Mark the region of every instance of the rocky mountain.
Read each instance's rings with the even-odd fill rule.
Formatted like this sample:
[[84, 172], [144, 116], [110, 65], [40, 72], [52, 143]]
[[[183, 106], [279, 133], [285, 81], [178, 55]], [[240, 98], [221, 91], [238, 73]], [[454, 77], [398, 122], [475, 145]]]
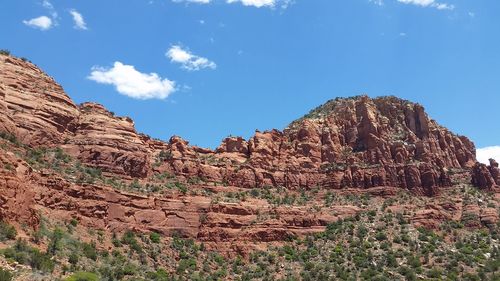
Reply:
[[412, 197], [404, 204], [385, 205], [394, 213], [403, 214], [412, 225], [435, 230], [448, 221], [462, 221], [468, 217], [466, 225], [478, 227], [494, 225], [498, 222], [498, 195], [487, 203], [462, 199], [460, 191], [471, 183], [484, 190], [498, 194], [500, 179], [499, 164], [492, 160], [490, 167], [476, 162], [474, 144], [466, 137], [454, 134], [430, 118], [421, 105], [394, 97], [371, 98], [367, 96], [334, 99], [320, 106], [282, 130], [258, 131], [248, 140], [238, 137], [228, 137], [214, 150], [193, 146], [176, 135], [166, 143], [137, 132], [130, 118], [116, 116], [101, 105], [94, 103], [75, 104], [59, 84], [32, 63], [8, 55], [0, 55], [0, 134], [2, 138], [0, 154], [0, 218], [13, 224], [28, 238], [45, 223], [78, 221], [79, 227], [98, 229], [108, 234], [104, 246], [111, 247], [111, 233], [123, 233], [130, 230], [140, 233], [158, 233], [167, 237], [177, 235], [203, 242], [205, 247], [232, 255], [245, 253], [296, 237], [325, 232], [327, 226], [340, 220], [363, 214], [369, 207], [387, 204], [386, 200], [408, 192]]
[[[332, 189], [349, 187], [366, 188], [380, 186], [396, 186], [413, 190], [417, 193], [432, 195], [436, 193], [439, 186], [451, 185], [445, 170], [456, 168], [471, 168], [475, 162], [475, 149], [473, 143], [465, 137], [456, 135], [431, 120], [420, 105], [393, 97], [370, 98], [366, 96], [332, 100], [317, 108], [282, 131], [277, 130], [258, 132], [248, 140], [238, 137], [226, 138], [215, 151], [191, 146], [185, 140], [173, 136], [167, 144], [136, 132], [132, 119], [124, 117], [117, 117], [100, 105], [93, 103], [75, 105], [58, 84], [33, 65], [11, 57], [5, 57], [2, 63], [2, 116], [4, 131], [15, 135], [26, 144], [36, 146], [62, 147], [68, 154], [107, 173], [134, 178], [144, 178], [151, 175], [156, 171], [166, 171], [185, 178], [198, 177], [210, 182], [225, 182], [229, 184], [244, 187], [280, 186], [293, 189], [303, 187], [310, 188], [316, 186]], [[160, 157], [161, 163], [157, 168], [155, 164]]]

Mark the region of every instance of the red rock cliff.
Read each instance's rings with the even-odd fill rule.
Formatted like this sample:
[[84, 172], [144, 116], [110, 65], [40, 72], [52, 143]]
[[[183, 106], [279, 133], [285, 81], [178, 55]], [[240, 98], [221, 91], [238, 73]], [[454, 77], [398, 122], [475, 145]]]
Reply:
[[[8, 149], [20, 150], [41, 147], [58, 147], [84, 164], [101, 169], [108, 179], [119, 179], [128, 184], [131, 179], [148, 180], [165, 172], [179, 180], [201, 179], [205, 182], [196, 188], [209, 192], [215, 184], [224, 183], [239, 192], [243, 188], [273, 186], [291, 189], [318, 187], [322, 190], [329, 189], [364, 191], [385, 196], [396, 193], [397, 188], [406, 188], [418, 194], [435, 195], [441, 186], [450, 186], [449, 170], [472, 169], [474, 184], [490, 189], [499, 184], [498, 164], [492, 162], [491, 167], [475, 164], [475, 149], [473, 143], [465, 137], [456, 135], [429, 118], [421, 105], [393, 97], [370, 98], [366, 96], [331, 100], [288, 126], [284, 131], [277, 130], [258, 132], [248, 140], [238, 137], [227, 137], [215, 151], [190, 145], [180, 137], [175, 136], [165, 143], [136, 132], [132, 119], [116, 116], [99, 104], [91, 103], [76, 105], [56, 82], [33, 64], [8, 56], [0, 55], [0, 132], [14, 135], [24, 144], [0, 149], [0, 218], [37, 225], [39, 218], [37, 214], [42, 213], [61, 219], [76, 218], [84, 225], [114, 231], [129, 229], [144, 231], [156, 231], [167, 234], [174, 231], [220, 246], [221, 241], [276, 241], [294, 235], [322, 231], [326, 224], [342, 217], [351, 216], [361, 211], [358, 207], [347, 205], [326, 206], [316, 211], [317, 201], [301, 206], [273, 206], [265, 200], [254, 198], [237, 203], [212, 202], [210, 197], [193, 194], [175, 195], [137, 195], [117, 190], [108, 184], [81, 184], [51, 171], [37, 170], [24, 159]], [[439, 207], [435, 207], [436, 217], [452, 217]], [[429, 223], [425, 212], [417, 219], [423, 224]], [[439, 224], [440, 220], [433, 220], [433, 224]]]
[[[435, 194], [440, 186], [451, 185], [446, 171], [451, 168], [471, 168], [475, 162], [475, 149], [473, 143], [465, 137], [456, 135], [439, 125], [427, 115], [421, 105], [393, 97], [370, 98], [366, 96], [331, 100], [290, 125], [283, 131], [277, 130], [258, 132], [248, 140], [238, 137], [226, 138], [215, 151], [191, 146], [180, 137], [172, 137], [168, 143], [153, 140], [136, 132], [133, 121], [128, 118], [117, 117], [100, 105], [88, 102], [77, 107], [57, 83], [32, 64], [12, 57], [0, 56], [0, 108], [0, 125], [3, 130], [13, 133], [27, 145], [59, 146], [84, 163], [100, 168], [105, 172], [130, 178], [136, 177], [143, 178], [157, 171], [167, 171], [184, 178], [198, 177], [210, 182], [224, 182], [241, 187], [281, 186], [292, 189], [302, 187], [310, 188], [316, 186], [332, 189], [349, 187], [366, 188], [380, 186], [395, 186], [410, 189], [417, 193], [430, 195]], [[152, 165], [160, 160], [160, 165]]]

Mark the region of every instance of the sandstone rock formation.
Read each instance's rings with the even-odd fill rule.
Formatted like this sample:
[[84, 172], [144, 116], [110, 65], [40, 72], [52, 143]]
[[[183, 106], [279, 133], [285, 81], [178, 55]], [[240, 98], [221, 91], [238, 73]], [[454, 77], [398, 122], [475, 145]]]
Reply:
[[[435, 194], [440, 186], [450, 186], [450, 181], [446, 172], [448, 168], [468, 168], [473, 166], [475, 161], [475, 149], [473, 143], [465, 137], [455, 135], [429, 118], [422, 106], [393, 97], [385, 97], [372, 99], [366, 96], [332, 100], [313, 110], [307, 115], [291, 124], [283, 131], [275, 130], [257, 133], [247, 141], [240, 137], [227, 138], [215, 151], [191, 146], [179, 137], [174, 137], [167, 143], [158, 142], [136, 132], [132, 119], [124, 117], [117, 117], [102, 106], [94, 103], [85, 103], [77, 107], [57, 83], [32, 64], [12, 57], [1, 56], [1, 80], [0, 105], [7, 109], [1, 112], [3, 130], [13, 133], [28, 145], [60, 146], [71, 155], [92, 166], [97, 167], [108, 173], [133, 178], [143, 178], [153, 173], [152, 164], [161, 161], [157, 170], [166, 171], [186, 178], [197, 177], [210, 182], [223, 182], [244, 187], [281, 186], [292, 189], [303, 187], [310, 188], [316, 186], [333, 189], [349, 187], [366, 188], [381, 186], [397, 186], [412, 190], [416, 193], [430, 195]], [[159, 157], [161, 153], [170, 157]]]
[[[238, 137], [227, 137], [216, 150], [195, 147], [176, 135], [166, 142], [153, 139], [137, 132], [131, 118], [115, 116], [101, 105], [93, 103], [75, 104], [57, 83], [33, 64], [8, 56], [0, 55], [0, 133], [18, 138], [22, 145], [5, 148], [0, 155], [0, 217], [37, 226], [40, 213], [51, 214], [62, 219], [76, 218], [85, 225], [115, 231], [132, 229], [170, 234], [174, 232], [214, 244], [242, 240], [267, 242], [285, 239], [290, 236], [320, 231], [330, 222], [360, 213], [359, 207], [348, 205], [329, 206], [323, 211], [311, 212], [317, 202], [298, 206], [272, 206], [265, 200], [253, 198], [239, 203], [212, 202], [210, 198], [194, 194], [179, 196], [145, 196], [120, 191], [108, 185], [76, 183], [49, 170], [38, 170], [8, 149], [59, 148], [85, 165], [99, 169], [109, 178], [117, 178], [127, 183], [136, 180], [146, 181], [154, 175], [167, 174], [183, 182], [195, 179], [201, 181], [199, 189], [221, 184], [241, 189], [270, 187], [282, 187], [291, 191], [313, 189], [364, 192], [384, 196], [396, 195], [398, 188], [429, 196], [438, 195], [440, 187], [451, 186], [450, 170], [472, 170], [474, 185], [493, 190], [500, 182], [498, 164], [492, 160], [490, 167], [475, 163], [475, 146], [468, 138], [454, 134], [428, 117], [421, 105], [393, 97], [370, 98], [366, 96], [332, 100], [292, 123], [284, 130], [258, 131], [248, 140]], [[439, 206], [417, 212], [414, 221], [418, 224], [431, 227], [455, 216], [458, 209]], [[499, 218], [491, 210], [478, 214], [485, 223], [495, 223]]]
[[473, 166], [472, 173], [472, 183], [476, 186], [485, 189], [489, 190], [499, 188], [500, 184], [500, 172], [499, 165], [494, 159], [490, 159], [490, 165], [488, 166], [484, 164], [478, 162]]
[[354, 98], [333, 100], [314, 110], [309, 114], [294, 122], [282, 132], [277, 130], [258, 132], [248, 141], [238, 138], [226, 138], [215, 152], [201, 150], [189, 146], [187, 142], [178, 138], [172, 139], [168, 145], [168, 151], [173, 157], [165, 162], [162, 166], [171, 172], [189, 177], [196, 176], [212, 181], [227, 182], [234, 185], [249, 187], [258, 186], [283, 186], [289, 188], [309, 187], [319, 186], [332, 189], [339, 189], [347, 187], [366, 188], [381, 186], [397, 186], [415, 191], [420, 194], [434, 195], [439, 187], [452, 185], [446, 171], [451, 168], [468, 168], [473, 166], [475, 161], [475, 149], [473, 143], [465, 137], [455, 135], [439, 125], [427, 116], [420, 105], [392, 97], [370, 99], [366, 95]]

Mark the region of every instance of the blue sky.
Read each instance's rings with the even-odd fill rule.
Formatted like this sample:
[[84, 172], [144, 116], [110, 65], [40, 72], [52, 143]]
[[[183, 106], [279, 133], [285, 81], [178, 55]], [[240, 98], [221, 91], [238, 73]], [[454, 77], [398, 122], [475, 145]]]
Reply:
[[[293, 0], [127, 0], [87, 1], [61, 0], [4, 0], [0, 12], [1, 33], [0, 48], [8, 49], [17, 56], [27, 57], [56, 79], [76, 102], [93, 101], [103, 104], [118, 115], [127, 115], [135, 120], [137, 129], [154, 137], [167, 140], [172, 135], [179, 135], [196, 145], [214, 148], [228, 135], [241, 135], [248, 138], [258, 129], [282, 128], [314, 107], [332, 98], [366, 93], [371, 96], [394, 95], [423, 104], [434, 119], [455, 132], [469, 136], [480, 148], [500, 145], [500, 124], [498, 116], [500, 101], [500, 20], [498, 16], [500, 1], [494, 0]], [[500, 147], [487, 153], [499, 153]]]

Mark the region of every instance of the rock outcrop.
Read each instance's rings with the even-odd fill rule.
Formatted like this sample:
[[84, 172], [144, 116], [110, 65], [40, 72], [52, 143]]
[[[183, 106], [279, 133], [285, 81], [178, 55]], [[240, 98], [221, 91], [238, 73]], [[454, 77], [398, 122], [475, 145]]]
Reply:
[[114, 174], [131, 177], [144, 177], [148, 174], [151, 151], [148, 146], [156, 144], [149, 137], [136, 133], [132, 119], [124, 117], [116, 117], [102, 106], [94, 103], [87, 103], [77, 106], [54, 80], [31, 63], [9, 56], [0, 55], [0, 127], [3, 131], [14, 135], [25, 144], [32, 146], [61, 147], [72, 156], [78, 158], [84, 163], [100, 168], [104, 171]]
[[54, 80], [34, 65], [16, 58], [0, 55], [0, 106], [4, 109], [0, 113], [0, 120], [7, 120], [7, 122], [2, 124], [6, 128], [8, 133], [13, 133], [26, 144], [34, 145], [61, 144], [69, 132], [68, 124], [78, 115], [78, 108], [73, 102], [64, 92], [61, 86], [57, 84]]
[[239, 249], [232, 249], [234, 242], [246, 241], [256, 243], [263, 242], [282, 241], [291, 237], [323, 231], [326, 225], [339, 219], [356, 215], [362, 209], [349, 205], [339, 205], [314, 213], [310, 213], [314, 200], [302, 206], [274, 206], [265, 200], [253, 198], [239, 202], [213, 202], [211, 197], [197, 195], [173, 196], [141, 195], [117, 190], [111, 187], [93, 184], [76, 184], [49, 170], [34, 171], [28, 163], [18, 158], [13, 154], [0, 154], [0, 219], [5, 219], [17, 223], [26, 223], [31, 226], [38, 226], [40, 214], [47, 218], [55, 218], [60, 221], [78, 220], [80, 224], [86, 227], [120, 233], [126, 230], [133, 230], [139, 232], [155, 232], [167, 235], [175, 234], [205, 242], [208, 247], [214, 247], [221, 251], [234, 251]]
[[494, 159], [490, 159], [490, 165], [488, 166], [479, 162], [475, 164], [472, 170], [472, 184], [480, 188], [488, 190], [499, 188], [500, 184], [500, 172], [499, 165]]
[[293, 123], [282, 132], [277, 130], [258, 132], [247, 141], [241, 138], [226, 138], [216, 151], [200, 151], [179, 138], [173, 138], [168, 145], [168, 152], [173, 156], [162, 164], [168, 170], [187, 177], [196, 176], [213, 181], [227, 182], [234, 185], [249, 187], [260, 186], [281, 186], [289, 188], [310, 187], [319, 186], [331, 189], [339, 189], [347, 187], [366, 188], [381, 186], [397, 186], [415, 191], [420, 194], [432, 195], [436, 193], [439, 187], [452, 185], [446, 171], [451, 168], [467, 169], [475, 164], [475, 148], [472, 142], [465, 137], [455, 135], [439, 125], [427, 116], [420, 105], [392, 97], [371, 99], [366, 96], [333, 100], [314, 110], [309, 114]]
[[451, 185], [446, 171], [451, 168], [471, 168], [475, 162], [475, 148], [472, 142], [465, 137], [455, 135], [428, 117], [421, 105], [393, 97], [385, 97], [372, 99], [366, 96], [331, 100], [290, 125], [283, 131], [275, 130], [257, 133], [247, 141], [240, 137], [226, 138], [215, 151], [191, 146], [179, 137], [174, 137], [167, 143], [153, 140], [136, 132], [132, 119], [124, 117], [117, 117], [102, 106], [94, 103], [85, 103], [77, 107], [57, 83], [32, 64], [9, 56], [0, 56], [0, 107], [6, 108], [0, 114], [4, 130], [14, 134], [26, 144], [37, 146], [58, 146], [84, 163], [102, 169], [105, 173], [131, 178], [144, 178], [156, 171], [166, 171], [185, 178], [197, 177], [210, 182], [222, 182], [243, 187], [282, 186], [291, 189], [320, 186], [328, 189], [355, 188], [368, 188], [380, 186], [396, 186], [411, 190], [418, 194], [434, 195], [440, 187]]
[[[491, 190], [500, 184], [498, 164], [493, 161], [490, 166], [475, 163], [475, 146], [468, 138], [454, 134], [428, 117], [421, 105], [393, 97], [371, 98], [364, 96], [331, 100], [282, 130], [258, 131], [248, 140], [238, 137], [227, 137], [216, 150], [195, 147], [176, 135], [167, 142], [153, 139], [137, 132], [130, 118], [116, 116], [99, 104], [87, 103], [76, 105], [56, 82], [33, 64], [10, 56], [0, 55], [0, 132], [7, 137], [17, 137], [17, 149], [59, 148], [84, 165], [99, 169], [107, 179], [118, 179], [128, 184], [133, 180], [146, 181], [156, 175], [169, 175], [182, 182], [196, 181], [199, 189], [206, 191], [209, 186], [224, 185], [244, 190], [249, 188], [278, 187], [293, 191], [317, 188], [323, 190], [352, 190], [387, 196], [396, 194], [398, 188], [429, 196], [437, 195], [441, 187], [451, 186], [450, 170], [472, 170], [474, 184]], [[254, 198], [236, 203], [213, 202], [209, 197], [193, 194], [178, 196], [144, 196], [120, 191], [106, 184], [100, 185], [77, 183], [49, 170], [36, 170], [26, 160], [7, 150], [1, 150], [0, 217], [37, 226], [40, 213], [52, 213], [63, 219], [76, 218], [86, 226], [118, 231], [132, 229], [170, 234], [174, 232], [214, 244], [242, 240], [267, 242], [285, 239], [290, 236], [322, 231], [329, 222], [360, 213], [359, 207], [348, 205], [332, 206], [312, 212], [318, 202], [297, 206], [273, 206], [266, 200]], [[414, 221], [422, 225], [434, 225], [454, 216], [455, 211], [439, 206], [417, 214]], [[485, 223], [495, 223], [499, 218], [491, 210], [479, 214]]]

